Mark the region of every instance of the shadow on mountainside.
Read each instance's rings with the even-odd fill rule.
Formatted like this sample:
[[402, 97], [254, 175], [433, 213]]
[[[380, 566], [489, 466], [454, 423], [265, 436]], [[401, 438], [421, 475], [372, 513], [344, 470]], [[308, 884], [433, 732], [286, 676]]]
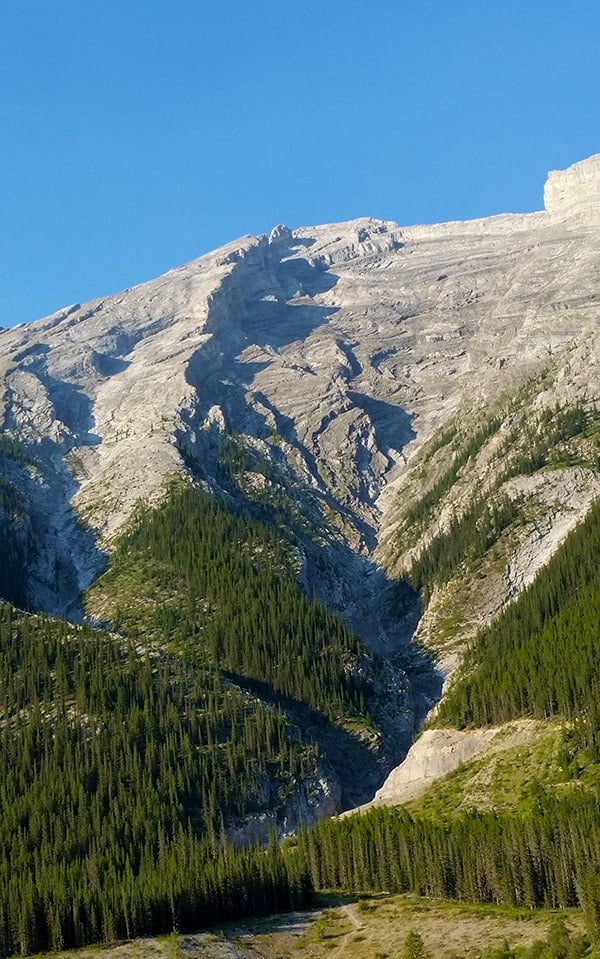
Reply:
[[95, 433], [92, 400], [73, 384], [57, 380], [46, 369], [47, 346], [38, 343], [27, 353], [32, 357], [26, 366], [27, 372], [38, 380], [51, 407], [49, 413], [56, 424], [53, 438], [46, 436], [37, 442], [27, 442], [10, 403], [10, 387], [5, 418], [5, 428], [21, 439], [24, 450], [31, 458], [35, 468], [22, 476], [22, 487], [29, 530], [27, 552], [27, 595], [31, 609], [40, 609], [51, 615], [64, 616], [78, 622], [83, 614], [80, 604], [81, 592], [106, 566], [106, 555], [97, 547], [95, 533], [83, 523], [73, 510], [72, 499], [80, 485], [84, 472], [79, 453], [82, 447], [99, 445], [100, 437]]
[[310, 300], [332, 289], [338, 283], [338, 276], [328, 271], [319, 263], [315, 264], [303, 257], [296, 255], [296, 246], [278, 244], [275, 251], [269, 250], [267, 261], [269, 275], [274, 280], [267, 289], [258, 288], [245, 302], [246, 315], [243, 326], [249, 341], [258, 346], [279, 349], [295, 341], [305, 339], [334, 315], [338, 308], [318, 305]]
[[376, 399], [365, 394], [349, 390], [347, 395], [354, 405], [365, 412], [373, 425], [382, 450], [391, 449], [401, 454], [404, 447], [416, 438], [416, 434], [412, 426], [415, 414], [410, 414], [398, 406]]
[[[411, 642], [421, 613], [420, 599], [410, 587], [401, 588], [371, 559], [354, 551], [325, 520], [323, 510], [333, 512], [334, 497], [301, 484], [293, 475], [282, 452], [275, 446], [278, 461], [264, 460], [254, 447], [246, 447], [238, 438], [224, 435], [217, 429], [201, 431], [205, 442], [201, 456], [182, 441], [180, 450], [188, 468], [212, 490], [225, 496], [229, 504], [282, 533], [297, 554], [298, 580], [307, 595], [315, 597], [343, 617], [348, 627], [378, 655], [364, 674], [365, 664], [357, 663], [359, 681], [368, 683], [368, 709], [381, 738], [376, 742], [361, 741], [314, 710], [274, 693], [269, 684], [234, 676], [229, 677], [293, 712], [298, 724], [307, 725], [340, 777], [344, 795], [344, 809], [370, 800], [389, 772], [405, 758], [417, 727], [441, 693], [442, 679], [429, 655]], [[250, 481], [254, 477], [265, 477], [257, 488]], [[355, 521], [348, 510], [348, 522]]]
[[330, 720], [322, 713], [302, 702], [277, 692], [267, 683], [224, 670], [223, 675], [226, 679], [265, 702], [279, 707], [301, 731], [303, 740], [316, 742], [326, 760], [336, 773], [341, 785], [341, 811], [353, 808], [365, 801], [365, 796], [371, 797], [381, 783], [381, 770], [373, 750], [337, 723]]
[[[263, 392], [254, 394], [264, 409], [258, 412], [249, 402], [248, 394], [257, 375], [271, 364], [270, 354], [299, 339], [304, 339], [329, 320], [338, 308], [320, 306], [311, 302], [287, 302], [297, 296], [301, 287], [307, 297], [329, 290], [337, 283], [338, 277], [294, 254], [297, 246], [306, 247], [311, 241], [298, 240], [291, 244], [279, 242], [272, 248], [267, 244], [260, 251], [261, 259], [256, 261], [250, 256], [238, 265], [213, 296], [205, 331], [213, 334], [213, 340], [196, 351], [190, 359], [186, 371], [186, 379], [196, 392], [194, 410], [182, 412], [183, 422], [196, 434], [197, 428], [217, 406], [225, 419], [225, 430], [235, 434], [245, 432], [263, 439], [270, 437], [274, 429], [265, 416], [269, 412], [275, 420], [277, 432], [291, 444], [310, 465], [310, 472], [320, 486], [325, 489], [311, 451], [299, 440], [292, 420], [272, 407]], [[240, 355], [252, 347], [257, 348], [265, 358], [240, 359]], [[252, 295], [244, 296], [244, 281], [249, 285]], [[200, 446], [204, 445], [198, 436]]]

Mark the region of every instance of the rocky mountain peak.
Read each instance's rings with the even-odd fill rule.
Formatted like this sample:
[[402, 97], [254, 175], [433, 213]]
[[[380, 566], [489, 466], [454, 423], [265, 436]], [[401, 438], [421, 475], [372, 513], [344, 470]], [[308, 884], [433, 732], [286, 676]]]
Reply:
[[[412, 457], [433, 432], [457, 412], [485, 407], [551, 362], [580, 337], [595, 346], [600, 238], [587, 228], [574, 233], [567, 218], [599, 209], [600, 155], [548, 176], [545, 213], [500, 216], [474, 221], [408, 227], [370, 218], [293, 230], [279, 223], [268, 237], [244, 237], [145, 284], [0, 333], [1, 428], [26, 442], [38, 466], [30, 494], [37, 503], [39, 604], [60, 613], [73, 598], [71, 586], [51, 603], [55, 568], [74, 565], [76, 533], [75, 513], [85, 521], [90, 541], [105, 546], [140, 501], [154, 501], [167, 477], [187, 469], [180, 450], [191, 452], [210, 480], [215, 446], [229, 436], [282, 465], [335, 519], [360, 564], [386, 532], [389, 512]], [[97, 556], [90, 548], [90, 562], [79, 562], [71, 581], [84, 588], [98, 571]], [[587, 363], [576, 390], [596, 392]]]
[[592, 220], [600, 223], [600, 153], [572, 165], [565, 170], [551, 171], [548, 175], [544, 189], [544, 204], [547, 212], [565, 219], [575, 217], [579, 219]]
[[271, 231], [269, 235], [269, 244], [273, 244], [279, 242], [291, 242], [293, 239], [292, 231], [284, 224], [277, 224]]

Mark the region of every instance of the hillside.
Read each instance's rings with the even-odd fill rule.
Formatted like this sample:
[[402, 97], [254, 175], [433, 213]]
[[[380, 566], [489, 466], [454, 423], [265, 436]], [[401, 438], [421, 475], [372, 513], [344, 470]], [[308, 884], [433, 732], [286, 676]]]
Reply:
[[[595, 935], [597, 835], [597, 542], [600, 447], [597, 326], [600, 253], [600, 156], [548, 176], [544, 212], [411, 228], [369, 219], [243, 238], [144, 285], [0, 333], [0, 552], [2, 743], [6, 773], [0, 833], [5, 874], [0, 910], [1, 954], [158, 932], [309, 901], [312, 885], [371, 887], [514, 903], [525, 907], [584, 905], [590, 934]], [[374, 799], [379, 804], [411, 799], [410, 809], [323, 824], [281, 852], [273, 839]], [[401, 766], [415, 732], [445, 690], [426, 731]], [[375, 865], [384, 847], [398, 864], [389, 873]], [[576, 814], [588, 833], [569, 836], [568, 821]]]

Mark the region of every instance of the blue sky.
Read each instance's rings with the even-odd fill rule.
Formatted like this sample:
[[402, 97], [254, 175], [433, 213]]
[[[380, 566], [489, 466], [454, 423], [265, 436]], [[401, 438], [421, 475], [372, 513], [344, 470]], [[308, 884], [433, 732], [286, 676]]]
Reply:
[[0, 15], [0, 325], [34, 319], [67, 304], [111, 293], [154, 276], [245, 233], [263, 233], [282, 220], [292, 227], [369, 215], [409, 224], [541, 208], [545, 173], [600, 151], [600, 4], [595, 0], [381, 0], [370, 4], [363, 0], [231, 0], [227, 3], [203, 0], [3, 0]]

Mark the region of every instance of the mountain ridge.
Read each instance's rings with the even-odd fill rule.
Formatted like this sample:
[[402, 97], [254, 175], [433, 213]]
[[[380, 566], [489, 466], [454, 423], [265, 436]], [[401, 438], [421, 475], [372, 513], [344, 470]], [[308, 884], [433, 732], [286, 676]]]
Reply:
[[[594, 298], [570, 288], [539, 292], [532, 309], [520, 310], [522, 275], [534, 270], [533, 279], [549, 276], [564, 229], [552, 214], [511, 214], [464, 223], [407, 228], [368, 219], [298, 231], [276, 228], [269, 237], [245, 237], [146, 284], [79, 307], [69, 307], [35, 323], [3, 332], [0, 337], [3, 377], [16, 402], [5, 406], [5, 425], [34, 442], [49, 440], [81, 461], [74, 505], [104, 539], [117, 529], [138, 499], [150, 499], [166, 473], [181, 470], [173, 436], [202, 443], [208, 428], [242, 431], [250, 413], [250, 434], [280, 431], [301, 473], [318, 490], [348, 499], [353, 517], [367, 521], [366, 536], [378, 522], [378, 497], [398, 472], [417, 417], [419, 439], [461, 405], [472, 381], [483, 400], [500, 392], [516, 376], [520, 381], [579, 333]], [[357, 470], [350, 461], [351, 485], [339, 491], [324, 474], [343, 443], [345, 461], [363, 459]], [[507, 261], [528, 255], [532, 263], [515, 263], [512, 281], [500, 299], [486, 280], [487, 261], [491, 260], [493, 286], [502, 282]], [[526, 236], [542, 226], [540, 248], [495, 249], [502, 237]], [[489, 334], [477, 301], [490, 294], [497, 317]], [[355, 357], [352, 343], [379, 335], [378, 350]], [[587, 257], [597, 259], [598, 245], [581, 226]], [[151, 477], [141, 468], [136, 446], [155, 464]], [[379, 298], [377, 316], [370, 319], [369, 294]], [[511, 299], [517, 301], [520, 322], [509, 321]], [[499, 255], [503, 258], [502, 277], [494, 276]], [[440, 263], [456, 273], [442, 278]], [[486, 377], [471, 375], [484, 364]], [[345, 269], [343, 277], [331, 271], [335, 265]], [[462, 315], [475, 317], [470, 330]], [[230, 383], [220, 383], [219, 366]]]
[[[547, 475], [536, 472], [538, 492], [525, 490], [526, 480], [506, 485], [485, 464], [515, 417], [523, 422], [556, 404], [593, 401], [598, 297], [595, 278], [600, 258], [600, 222], [592, 199], [598, 191], [598, 156], [547, 178], [546, 212], [502, 215], [471, 221], [408, 227], [368, 218], [293, 231], [280, 224], [268, 235], [243, 237], [147, 283], [0, 333], [0, 365], [3, 381], [3, 428], [35, 456], [35, 463], [14, 476], [26, 503], [28, 537], [36, 540], [29, 565], [31, 606], [81, 618], [81, 596], [107, 564], [112, 542], [139, 503], [160, 503], [169, 476], [191, 473], [207, 487], [251, 508], [286, 508], [299, 543], [302, 586], [342, 613], [365, 642], [388, 655], [406, 655], [420, 615], [414, 601], [398, 617], [388, 614], [394, 576], [462, 511], [482, 481], [510, 498], [547, 497], [549, 533], [527, 544], [528, 531], [508, 559], [503, 585], [493, 585], [484, 618], [503, 605], [547, 559], [596, 493], [596, 475], [568, 468], [553, 499]], [[478, 464], [479, 475], [457, 476], [432, 524], [418, 533], [403, 561], [398, 552], [405, 505], [432, 484], [419, 465], [419, 454], [451, 420], [464, 426], [464, 449], [489, 411], [502, 408], [501, 424], [467, 460]], [[227, 446], [238, 462], [237, 474], [225, 489], [220, 464]], [[437, 591], [416, 632], [430, 646], [429, 625], [441, 594]], [[426, 683], [417, 715], [435, 692]], [[441, 469], [443, 448], [424, 470]], [[520, 396], [511, 412], [502, 397]], [[321, 531], [313, 545], [307, 525]], [[563, 481], [574, 491], [564, 498]], [[271, 464], [268, 477], [259, 462]]]

